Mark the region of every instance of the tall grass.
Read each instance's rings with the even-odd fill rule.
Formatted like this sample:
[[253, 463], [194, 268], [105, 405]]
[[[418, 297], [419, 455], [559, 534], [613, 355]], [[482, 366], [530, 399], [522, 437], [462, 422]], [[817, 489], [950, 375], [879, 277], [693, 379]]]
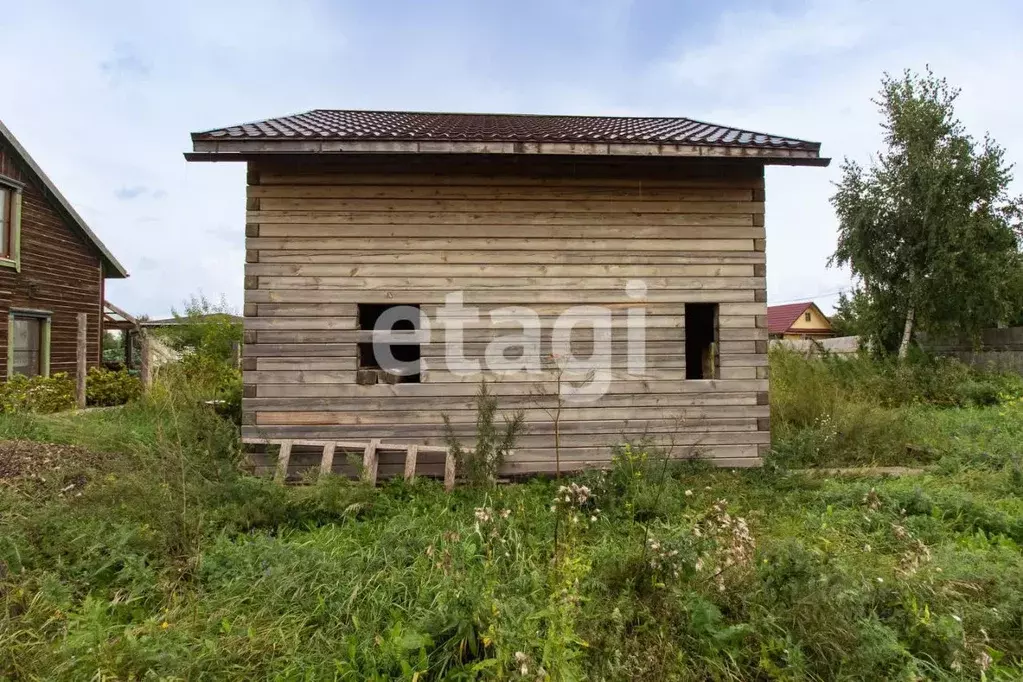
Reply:
[[[908, 363], [862, 356], [809, 358], [785, 348], [773, 348], [770, 355], [772, 436], [776, 461], [793, 466], [809, 466], [863, 464], [890, 465], [934, 463], [945, 453], [941, 443], [933, 439], [935, 421], [948, 425], [963, 408], [993, 407], [1023, 395], [1023, 377], [979, 372], [953, 359], [919, 357]], [[965, 421], [974, 421], [973, 411]]]

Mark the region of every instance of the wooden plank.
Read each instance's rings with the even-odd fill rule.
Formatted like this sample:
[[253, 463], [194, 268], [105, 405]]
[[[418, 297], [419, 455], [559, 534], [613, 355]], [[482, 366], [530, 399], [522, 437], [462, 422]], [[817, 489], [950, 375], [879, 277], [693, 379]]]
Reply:
[[[260, 225], [259, 236], [263, 238], [347, 238], [360, 237], [375, 240], [381, 238], [492, 238], [505, 236], [511, 231], [517, 239], [603, 239], [610, 240], [647, 239], [676, 240], [680, 238], [693, 239], [730, 239], [741, 238], [764, 239], [766, 235], [765, 227], [753, 225], [746, 217], [729, 222], [733, 224], [693, 225], [707, 221], [670, 216], [670, 224], [650, 225], [648, 220], [636, 220], [634, 214], [626, 220], [589, 221], [585, 224], [562, 224], [565, 220], [545, 221], [541, 224], [518, 224], [524, 221], [500, 221], [496, 224], [407, 223], [392, 215], [397, 224], [325, 223], [275, 223], [265, 217], [252, 219]], [[656, 222], [669, 223], [669, 218], [665, 217]]]
[[[421, 396], [391, 396], [385, 397], [357, 396], [347, 398], [331, 397], [304, 397], [246, 398], [245, 408], [257, 411], [305, 411], [382, 412], [411, 410], [428, 405], [429, 409], [446, 411], [475, 409], [474, 398], [468, 395], [454, 396], [437, 396], [426, 400]], [[714, 392], [699, 393], [640, 393], [634, 394], [610, 393], [586, 405], [603, 408], [616, 407], [650, 407], [659, 406], [670, 407], [724, 405], [757, 405], [757, 392]], [[542, 401], [534, 395], [501, 396], [501, 408], [506, 409], [535, 407]]]
[[[357, 276], [369, 278], [410, 276], [463, 278], [468, 277], [613, 277], [627, 278], [692, 277], [753, 277], [753, 264], [728, 264], [710, 263], [663, 265], [629, 264], [543, 264], [456, 263], [418, 264], [411, 272], [407, 264], [363, 263], [355, 256], [345, 260], [339, 256], [338, 262], [292, 263], [268, 262], [250, 263], [245, 266], [245, 276]], [[757, 304], [756, 312], [747, 312], [743, 308], [726, 314], [762, 314], [761, 309], [767, 304]], [[346, 315], [354, 317], [356, 306], [348, 304]], [[345, 304], [334, 304], [341, 307]]]
[[[246, 442], [266, 443], [269, 435], [279, 438], [308, 439], [301, 441], [312, 445], [343, 436], [366, 438], [378, 437], [396, 443], [420, 442], [422, 453], [425, 446], [438, 447], [445, 441], [446, 427], [439, 421], [434, 423], [414, 424], [401, 423], [354, 425], [285, 425], [265, 426], [243, 425], [242, 432]], [[608, 444], [632, 438], [637, 440], [651, 434], [669, 434], [680, 429], [679, 416], [670, 414], [659, 418], [647, 418], [641, 415], [630, 418], [579, 420], [566, 421], [559, 425], [562, 436], [604, 435]], [[718, 417], [700, 418], [688, 417], [681, 425], [687, 433], [713, 433], [729, 431], [758, 432], [757, 417], [722, 418]], [[543, 418], [526, 422], [527, 433], [533, 436], [553, 436], [553, 425], [546, 413]], [[474, 422], [451, 424], [456, 436], [471, 438], [475, 432]], [[357, 449], [360, 453], [365, 444], [364, 440]]]
[[[260, 384], [257, 389], [257, 398], [312, 397], [370, 398], [411, 397], [428, 398], [435, 397], [471, 397], [478, 391], [478, 386], [470, 383], [446, 384], [414, 383], [364, 386], [337, 383], [333, 384]], [[616, 381], [609, 386], [609, 394], [660, 394], [725, 393], [762, 392], [768, 390], [768, 382], [764, 380], [742, 381], [718, 380], [698, 381], [652, 380]], [[498, 381], [488, 385], [489, 392], [498, 397], [528, 397], [537, 393], [552, 394], [556, 389], [556, 382], [514, 381]]]
[[406, 481], [412, 481], [415, 476], [418, 453], [418, 444], [411, 444], [408, 446], [404, 468], [404, 477]]
[[[246, 317], [244, 321], [244, 330], [285, 329], [307, 329], [308, 318], [273, 317]], [[334, 317], [320, 317], [316, 319], [316, 329], [352, 330], [357, 329], [357, 322], [356, 318]]]
[[376, 484], [378, 463], [377, 450], [380, 440], [378, 439], [372, 439], [366, 446], [363, 457], [363, 474], [367, 483], [372, 486]]
[[[547, 277], [501, 277], [498, 271], [491, 277], [376, 277], [288, 276], [284, 277], [258, 276], [258, 288], [276, 290], [333, 290], [363, 292], [373, 290], [397, 291], [404, 290], [482, 291], [492, 289], [511, 289], [519, 294], [520, 300], [528, 301], [532, 290], [602, 290], [617, 289], [623, 291], [635, 278], [603, 277], [596, 276], [571, 278]], [[683, 290], [701, 290], [764, 289], [766, 279], [751, 277], [663, 277], [643, 279], [648, 289]], [[332, 320], [340, 328], [350, 320]], [[291, 320], [272, 320], [279, 323], [292, 324]]]
[[674, 201], [753, 201], [752, 189], [725, 187], [712, 188], [684, 186], [649, 188], [641, 186], [614, 186], [580, 187], [548, 185], [516, 186], [456, 184], [442, 185], [418, 184], [360, 184], [308, 185], [299, 180], [293, 185], [254, 185], [247, 188], [247, 197], [273, 199], [459, 199], [464, 200], [497, 198], [524, 200], [547, 199], [577, 200], [584, 199], [598, 199], [614, 201], [643, 201], [647, 200]]
[[[391, 303], [396, 300], [421, 304], [443, 304], [450, 290], [426, 290], [412, 288], [387, 291], [364, 291], [345, 294], [333, 290], [245, 289], [245, 303], [333, 303], [340, 297], [355, 298], [361, 303]], [[539, 289], [527, 292], [527, 302], [546, 303], [563, 303], [567, 305], [608, 305], [621, 304], [638, 305], [639, 301], [628, 298], [624, 289], [572, 291], [563, 291]], [[655, 290], [649, 290], [641, 301], [660, 303], [713, 302], [752, 302], [754, 298], [754, 289], [672, 290]], [[495, 303], [523, 305], [524, 292], [511, 290], [467, 290], [463, 292], [463, 305]], [[746, 326], [734, 317], [736, 326]]]
[[[562, 325], [571, 325], [578, 330], [588, 328], [594, 317], [590, 306], [595, 304], [575, 304], [545, 304], [534, 307], [510, 304], [518, 310], [508, 311], [507, 307], [493, 306], [493, 315], [478, 307], [456, 315], [451, 312], [443, 312], [439, 306], [431, 313], [421, 309], [419, 319], [429, 318], [417, 337], [443, 338], [445, 327], [455, 325], [466, 331], [498, 332], [498, 335], [519, 331], [523, 325], [537, 319], [541, 329], [550, 330], [560, 321]], [[408, 333], [403, 337], [388, 330], [376, 330], [348, 329], [336, 323], [336, 319], [327, 314], [322, 316], [290, 317], [247, 317], [246, 330], [252, 332], [335, 331], [338, 337], [359, 342], [370, 342], [376, 338], [395, 343], [400, 337], [411, 342], [416, 340], [416, 335]], [[601, 305], [600, 314], [607, 314], [610, 326], [615, 329], [629, 328], [629, 313], [642, 317], [644, 328], [650, 330], [676, 329], [684, 327], [684, 303], [669, 303], [648, 307], [642, 302]], [[522, 321], [505, 319], [509, 313], [516, 315], [523, 306], [528, 309], [522, 313]], [[277, 304], [280, 308], [286, 309], [295, 304]], [[415, 305], [397, 301], [395, 305]], [[555, 312], [548, 314], [547, 308]]]
[[312, 187], [320, 185], [352, 186], [367, 185], [394, 185], [438, 187], [451, 186], [487, 186], [570, 188], [615, 188], [621, 190], [647, 191], [655, 189], [724, 188], [760, 188], [764, 186], [763, 176], [741, 176], [733, 174], [726, 177], [705, 173], [690, 177], [626, 178], [617, 172], [618, 177], [583, 177], [578, 175], [562, 174], [551, 176], [516, 174], [502, 174], [499, 178], [487, 173], [470, 174], [464, 173], [441, 174], [434, 172], [408, 172], [396, 173], [389, 169], [386, 173], [366, 171], [364, 163], [360, 169], [286, 168], [275, 161], [272, 167], [260, 170], [259, 185], [290, 185]]
[[489, 266], [503, 264], [538, 265], [591, 265], [624, 266], [675, 265], [699, 264], [706, 265], [761, 264], [767, 262], [764, 252], [746, 251], [652, 252], [632, 251], [628, 253], [590, 251], [568, 248], [555, 251], [529, 251], [517, 249], [512, 243], [507, 249], [481, 252], [471, 250], [438, 252], [377, 249], [368, 251], [365, 243], [357, 249], [326, 249], [320, 248], [266, 249], [259, 251], [259, 264], [346, 264], [353, 267], [372, 264], [412, 264], [416, 265], [445, 264], [466, 264], [476, 266]]
[[720, 379], [738, 380], [756, 379], [759, 367], [747, 366], [721, 366], [718, 370]]
[[379, 264], [384, 265], [429, 265], [462, 264], [474, 266], [515, 265], [587, 265], [622, 266], [689, 265], [721, 265], [764, 264], [767, 260], [762, 252], [728, 251], [724, 252], [706, 251], [686, 253], [658, 252], [590, 252], [570, 247], [551, 252], [523, 251], [510, 244], [508, 248], [482, 253], [472, 251], [454, 252], [411, 252], [376, 249], [369, 252], [364, 243], [359, 249], [304, 248], [268, 249], [259, 252], [259, 264], [342, 264], [351, 266]]
[[450, 492], [454, 489], [456, 482], [456, 461], [454, 453], [449, 450], [445, 455], [444, 478], [444, 486], [446, 491]]
[[256, 369], [261, 371], [282, 370], [286, 371], [305, 370], [356, 370], [356, 359], [352, 357], [326, 358], [296, 357], [287, 357], [285, 358], [256, 358]]
[[322, 475], [330, 474], [332, 472], [335, 449], [336, 445], [332, 442], [328, 442], [323, 445], [322, 457], [320, 471]]
[[281, 442], [278, 458], [275, 479], [278, 483], [284, 483], [287, 477], [288, 465], [290, 459], [292, 443], [288, 440]]
[[[502, 468], [502, 474], [507, 475], [540, 474], [552, 474], [555, 470], [554, 460], [550, 461], [524, 462], [509, 462]], [[763, 460], [759, 457], [751, 456], [749, 457], [717, 457], [697, 458], [714, 466], [722, 468], [756, 468], [762, 466]], [[595, 468], [611, 468], [611, 461], [607, 459], [594, 459], [561, 463], [561, 473], [580, 471]]]
[[[571, 407], [562, 409], [562, 420], [620, 419], [652, 419], [725, 417], [770, 417], [770, 406], [726, 406], [647, 407], [625, 408]], [[256, 425], [262, 426], [285, 425], [360, 425], [398, 423], [441, 423], [440, 414], [420, 410], [412, 411], [393, 411], [382, 413], [355, 414], [348, 412], [322, 411], [278, 411], [256, 412]], [[475, 410], [450, 411], [447, 416], [452, 423], [474, 423], [476, 418]], [[540, 409], [528, 409], [523, 412], [527, 421], [539, 421], [547, 417], [547, 411]]]
[[[251, 212], [266, 215], [305, 215], [317, 213], [331, 214], [360, 212], [415, 213], [425, 212], [466, 213], [490, 212], [501, 215], [517, 213], [601, 213], [614, 214], [619, 212], [635, 214], [707, 214], [718, 215], [764, 213], [764, 203], [752, 201], [699, 201], [650, 199], [633, 197], [610, 200], [603, 198], [552, 199], [544, 198], [531, 198], [523, 200], [498, 198], [476, 199], [419, 199], [301, 198], [264, 197], [259, 200], [259, 209]], [[256, 220], [261, 223], [270, 221]]]
[[[718, 458], [756, 458], [758, 454], [757, 444], [723, 445], [698, 444], [676, 447], [672, 455], [673, 459], [699, 458], [711, 461]], [[596, 447], [562, 447], [559, 452], [562, 463], [585, 461], [589, 462], [600, 461], [609, 462], [615, 453], [610, 446], [598, 446]], [[552, 465], [556, 456], [552, 446], [537, 448], [518, 448], [506, 458], [506, 463], [526, 463], [543, 465], [549, 461]], [[652, 456], [658, 454], [651, 452]]]
[[[645, 252], [754, 251], [753, 238], [661, 239], [538, 239], [522, 240], [510, 233], [503, 237], [481, 238], [381, 238], [372, 240], [373, 248], [384, 250], [427, 251], [479, 251], [498, 250], [535, 251], [555, 251], [566, 249], [581, 251], [602, 251]], [[246, 249], [271, 250], [301, 249], [306, 250], [351, 250], [365, 248], [368, 240], [360, 238], [334, 238], [316, 237], [308, 238], [252, 237], [246, 239]]]
[[264, 383], [295, 383], [299, 384], [314, 383], [346, 383], [353, 384], [355, 380], [355, 371], [257, 371], [244, 372], [244, 377], [247, 382], [259, 384]]

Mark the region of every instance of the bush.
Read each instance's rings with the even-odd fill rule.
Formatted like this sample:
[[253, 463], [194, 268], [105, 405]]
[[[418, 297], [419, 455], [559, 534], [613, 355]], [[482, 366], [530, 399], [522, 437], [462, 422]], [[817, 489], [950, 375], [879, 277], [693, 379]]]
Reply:
[[0, 386], [0, 409], [4, 412], [25, 412], [52, 413], [71, 409], [75, 407], [75, 382], [65, 373], [57, 373], [47, 377], [42, 376], [28, 377], [16, 375]]
[[142, 392], [142, 381], [137, 377], [132, 375], [125, 369], [114, 371], [92, 366], [87, 374], [86, 391], [87, 404], [97, 406], [109, 406], [122, 405], [130, 401], [138, 399]]
[[979, 371], [951, 358], [933, 358], [917, 354], [905, 361], [863, 355], [847, 357], [828, 355], [811, 358], [777, 346], [770, 351], [772, 438], [773, 452], [778, 463], [788, 466], [895, 465], [929, 463], [950, 454], [948, 445], [963, 442], [958, 439], [937, 439], [931, 436], [944, 428], [944, 415], [951, 415], [961, 408], [1006, 404], [1020, 394], [1020, 377]]
[[459, 469], [468, 483], [473, 486], [488, 486], [493, 485], [507, 454], [512, 450], [516, 441], [525, 428], [524, 413], [520, 410], [509, 417], [505, 417], [503, 430], [496, 425], [496, 414], [498, 410], [498, 400], [490, 394], [485, 379], [480, 385], [474, 398], [474, 403], [477, 413], [475, 447], [468, 450], [463, 448], [448, 416], [443, 414], [447, 444], [455, 458]]

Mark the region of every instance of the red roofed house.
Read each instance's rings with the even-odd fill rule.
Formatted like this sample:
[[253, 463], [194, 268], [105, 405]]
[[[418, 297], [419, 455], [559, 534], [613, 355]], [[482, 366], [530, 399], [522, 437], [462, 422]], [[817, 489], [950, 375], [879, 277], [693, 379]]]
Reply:
[[[365, 470], [401, 475], [403, 463], [422, 474], [438, 471], [430, 455], [445, 445], [445, 417], [458, 437], [470, 443], [477, 425], [472, 395], [486, 376], [502, 410], [523, 410], [528, 429], [504, 463], [503, 474], [608, 466], [613, 442], [639, 437], [680, 444], [675, 456], [701, 456], [723, 466], [756, 466], [769, 443], [764, 201], [764, 170], [766, 165], [825, 166], [818, 143], [678, 118], [472, 114], [319, 110], [192, 134], [190, 161], [236, 161], [247, 165], [247, 193], [242, 436], [249, 443], [281, 442], [279, 472], [292, 476], [306, 454], [325, 471], [339, 470], [347, 459], [335, 450], [365, 445]], [[575, 384], [604, 382], [596, 393], [567, 395], [557, 426], [552, 421], [553, 395], [568, 386], [551, 363], [578, 359]], [[376, 457], [379, 449], [415, 446], [419, 459]], [[528, 343], [508, 344], [509, 335], [529, 336], [510, 319], [531, 320], [535, 334]], [[395, 331], [394, 315], [413, 315], [403, 321], [423, 334]], [[637, 341], [628, 320], [641, 318], [645, 333]], [[646, 358], [631, 363], [638, 343]], [[407, 373], [392, 362], [417, 365]]]
[[813, 339], [832, 338], [834, 334], [829, 320], [812, 301], [768, 307], [768, 331], [771, 339]]

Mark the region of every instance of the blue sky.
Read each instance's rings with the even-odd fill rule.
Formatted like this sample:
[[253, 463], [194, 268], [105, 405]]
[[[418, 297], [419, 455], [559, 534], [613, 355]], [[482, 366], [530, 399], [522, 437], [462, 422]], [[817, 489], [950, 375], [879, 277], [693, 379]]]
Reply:
[[1023, 159], [1023, 128], [1017, 121], [1023, 98], [1015, 89], [1023, 58], [1018, 32], [1023, 23], [1023, 8], [1010, 0], [977, 0], [971, 3], [828, 0], [717, 2], [667, 0], [351, 2], [261, 0], [158, 3], [0, 0], [0, 57], [6, 80], [0, 116], [132, 274], [130, 280], [109, 282], [108, 298], [133, 312], [161, 315], [198, 290], [242, 306], [244, 168], [235, 164], [186, 164], [180, 154], [189, 149], [188, 132], [315, 108], [360, 108], [584, 114], [677, 115], [822, 141], [824, 154], [836, 158], [830, 169], [769, 168], [767, 182], [768, 286], [771, 303], [814, 298], [826, 309], [849, 280], [846, 273], [825, 268], [835, 241], [836, 222], [828, 201], [843, 156], [866, 162], [880, 139], [873, 97], [883, 71], [931, 68], [964, 89], [958, 113], [976, 137], [988, 130], [1016, 161]]

